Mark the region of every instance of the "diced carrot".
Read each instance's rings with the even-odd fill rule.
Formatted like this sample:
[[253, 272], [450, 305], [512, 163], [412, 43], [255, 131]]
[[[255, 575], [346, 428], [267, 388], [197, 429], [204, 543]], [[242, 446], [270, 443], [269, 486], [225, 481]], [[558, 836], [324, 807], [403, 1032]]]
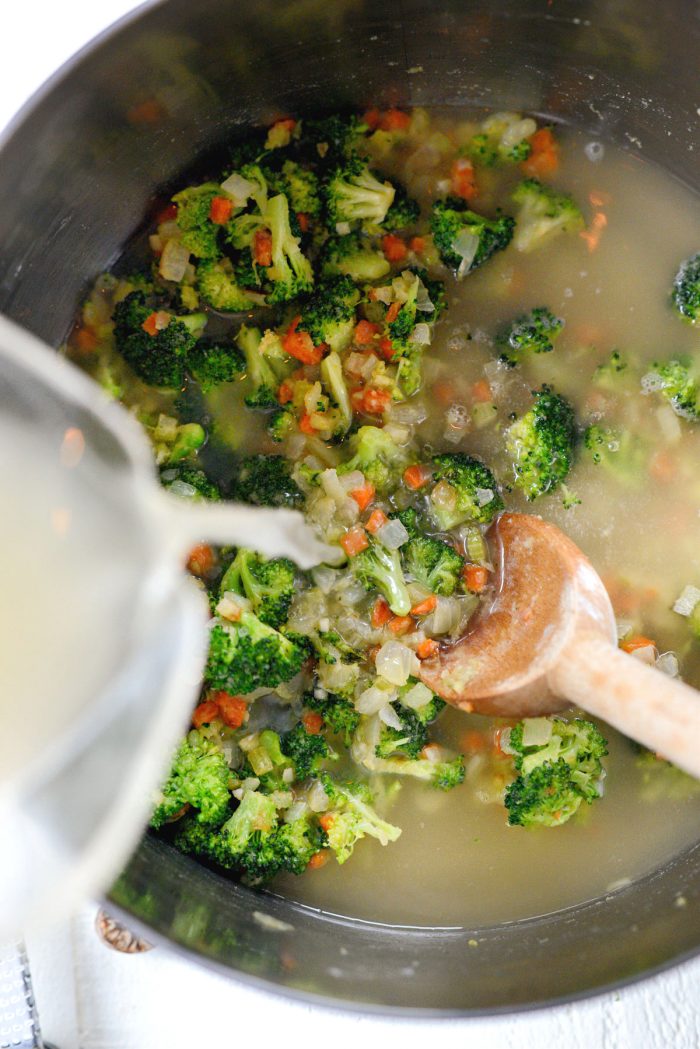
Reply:
[[386, 313], [385, 320], [387, 324], [393, 323], [397, 318], [401, 308], [401, 302], [396, 301], [391, 303]]
[[216, 196], [212, 198], [209, 214], [210, 220], [216, 224], [224, 224], [228, 222], [231, 217], [233, 210], [233, 202], [230, 198], [221, 196]]
[[481, 565], [471, 564], [467, 564], [464, 568], [462, 573], [465, 586], [471, 593], [479, 593], [483, 591], [488, 581], [489, 573], [487, 569]]
[[217, 719], [219, 715], [219, 708], [217, 702], [206, 701], [199, 704], [195, 709], [192, 716], [192, 725], [197, 728], [204, 724], [208, 724]]
[[362, 403], [364, 411], [369, 414], [375, 414], [379, 415], [385, 413], [391, 402], [391, 394], [389, 391], [372, 387], [367, 387], [364, 392]]
[[467, 753], [472, 753], [482, 751], [486, 748], [486, 739], [482, 732], [475, 729], [468, 729], [460, 735], [460, 748]]
[[89, 353], [95, 350], [99, 343], [99, 341], [94, 331], [88, 327], [85, 326], [78, 329], [75, 335], [74, 341], [77, 349], [85, 353]]
[[265, 267], [269, 267], [272, 262], [272, 237], [271, 233], [268, 229], [264, 228], [256, 231], [253, 238], [252, 252], [255, 263], [260, 266]]
[[394, 355], [394, 350], [392, 340], [388, 337], [384, 337], [380, 340], [379, 349], [386, 360], [392, 360]]
[[330, 857], [330, 849], [323, 849], [312, 856], [307, 865], [307, 869], [312, 870], [320, 869], [326, 865]]
[[224, 691], [218, 691], [210, 694], [208, 698], [217, 703], [223, 722], [229, 727], [235, 729], [240, 728], [244, 723], [247, 717], [248, 711], [248, 705], [242, 697], [232, 695]]
[[294, 131], [297, 121], [293, 118], [282, 118], [277, 120], [276, 120], [272, 126], [274, 128], [278, 128], [290, 131]]
[[474, 198], [478, 195], [478, 189], [476, 184], [473, 164], [469, 159], [461, 157], [457, 157], [452, 165], [450, 174], [451, 182], [451, 189], [454, 195], [458, 196], [468, 201]]
[[317, 433], [312, 423], [311, 416], [307, 413], [304, 413], [299, 420], [299, 430], [308, 436], [313, 436]]
[[320, 713], [312, 711], [306, 711], [303, 715], [301, 720], [308, 734], [315, 735], [319, 734], [323, 726], [323, 719]]
[[381, 114], [379, 125], [382, 130], [391, 131], [402, 131], [407, 130], [410, 125], [411, 119], [410, 115], [396, 108], [392, 108]]
[[157, 124], [166, 114], [165, 109], [157, 99], [150, 98], [136, 104], [128, 109], [126, 115], [128, 122], [136, 125], [143, 124]]
[[144, 331], [151, 336], [155, 336], [159, 330], [157, 326], [157, 312], [153, 311], [144, 321], [141, 326]]
[[410, 616], [402, 616], [394, 615], [387, 623], [388, 629], [396, 636], [402, 636], [410, 632], [414, 629], [415, 624]]
[[211, 546], [207, 544], [199, 544], [190, 551], [187, 562], [187, 568], [194, 576], [203, 577], [209, 574], [215, 566], [215, 557], [214, 552]]
[[406, 258], [408, 251], [405, 241], [400, 237], [394, 234], [389, 233], [384, 235], [381, 239], [382, 250], [386, 259], [390, 262], [399, 262]]
[[426, 468], [419, 464], [415, 464], [406, 468], [403, 474], [403, 480], [406, 486], [412, 490], [418, 490], [426, 485], [430, 478], [430, 474]]
[[546, 126], [537, 130], [530, 136], [528, 140], [531, 146], [532, 152], [545, 152], [556, 147], [556, 142], [552, 130]]
[[432, 395], [439, 405], [443, 407], [448, 407], [453, 404], [456, 398], [456, 389], [454, 383], [447, 379], [439, 379], [432, 385], [431, 390]]
[[598, 210], [594, 215], [589, 228], [580, 232], [579, 236], [586, 242], [589, 252], [595, 251], [599, 244], [603, 231], [607, 226], [608, 221], [607, 216], [604, 212]]
[[425, 238], [421, 236], [413, 236], [409, 243], [410, 250], [416, 254], [422, 254], [425, 249], [426, 243]]
[[363, 410], [364, 389], [361, 387], [357, 387], [350, 390], [350, 398], [352, 407], [354, 412], [362, 412]]
[[352, 558], [367, 548], [370, 543], [364, 530], [361, 525], [356, 525], [345, 533], [340, 540], [341, 545], [349, 558]]
[[589, 194], [589, 200], [594, 207], [604, 207], [610, 205], [613, 199], [612, 194], [606, 191], [598, 190], [592, 190]]
[[439, 645], [437, 641], [433, 639], [427, 638], [421, 642], [416, 648], [416, 655], [420, 660], [424, 660], [432, 658], [437, 655], [439, 649]]
[[623, 651], [627, 653], [632, 653], [640, 649], [651, 647], [656, 647], [654, 641], [646, 637], [640, 635], [636, 635], [623, 641], [620, 646]]
[[473, 383], [471, 390], [473, 401], [485, 403], [493, 400], [492, 393], [489, 383], [484, 378]]
[[364, 511], [374, 500], [376, 493], [376, 489], [371, 483], [367, 482], [363, 487], [350, 491], [350, 495], [355, 501], [359, 507], [360, 511]]
[[373, 629], [378, 629], [387, 624], [393, 616], [388, 604], [384, 598], [380, 597], [376, 599], [372, 609], [370, 622]]
[[302, 233], [308, 232], [310, 221], [309, 215], [307, 213], [299, 212], [295, 214]]
[[415, 604], [410, 610], [412, 616], [424, 616], [430, 614], [435, 608], [437, 604], [437, 599], [435, 595], [430, 595], [430, 596]]
[[155, 220], [156, 224], [159, 225], [166, 222], [175, 220], [177, 218], [178, 210], [177, 204], [170, 202], [160, 209], [156, 215]]
[[369, 345], [374, 341], [375, 337], [381, 330], [378, 324], [362, 319], [356, 325], [354, 331], [354, 342], [358, 345]]
[[328, 833], [332, 827], [336, 819], [335, 813], [330, 812], [320, 814], [319, 819], [319, 823], [323, 830]]
[[540, 128], [528, 140], [531, 147], [531, 154], [521, 163], [521, 169], [528, 177], [543, 177], [555, 173], [559, 165], [559, 146], [550, 128]]
[[377, 107], [372, 107], [364, 113], [362, 120], [368, 126], [370, 130], [375, 130], [379, 127], [381, 119], [381, 114]]
[[294, 394], [293, 387], [287, 381], [283, 381], [280, 385], [277, 394], [277, 398], [280, 405], [287, 405], [293, 398]]
[[377, 508], [370, 515], [365, 525], [366, 530], [372, 534], [376, 534], [388, 521], [388, 517], [382, 510]]
[[297, 332], [297, 327], [301, 320], [301, 315], [297, 315], [292, 321], [283, 338], [283, 347], [286, 353], [305, 364], [314, 365], [320, 363], [325, 349], [325, 343], [315, 347], [309, 332]]

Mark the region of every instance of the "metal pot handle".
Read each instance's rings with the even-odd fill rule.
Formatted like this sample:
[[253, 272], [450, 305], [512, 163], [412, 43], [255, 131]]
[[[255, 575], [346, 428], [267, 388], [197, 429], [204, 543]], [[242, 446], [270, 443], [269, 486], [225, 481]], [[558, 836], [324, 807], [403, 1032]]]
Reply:
[[0, 945], [0, 1049], [53, 1049], [42, 1039], [26, 951], [22, 943], [14, 943], [7, 945]]

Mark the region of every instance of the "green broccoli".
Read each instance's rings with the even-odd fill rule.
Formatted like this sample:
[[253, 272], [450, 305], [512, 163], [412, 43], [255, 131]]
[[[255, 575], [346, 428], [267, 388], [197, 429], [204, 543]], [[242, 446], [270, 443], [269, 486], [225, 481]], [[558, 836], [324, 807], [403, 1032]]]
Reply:
[[379, 280], [389, 273], [391, 266], [382, 252], [372, 247], [369, 241], [357, 230], [343, 236], [335, 235], [329, 238], [324, 245], [321, 257], [321, 272], [324, 277], [345, 275], [358, 282]]
[[488, 260], [495, 253], [506, 248], [513, 237], [514, 221], [510, 216], [500, 216], [492, 221], [469, 210], [464, 200], [457, 198], [448, 198], [434, 203], [431, 218], [431, 230], [434, 242], [443, 263], [455, 272], [456, 279], [461, 279]]
[[269, 200], [265, 209], [264, 216], [271, 233], [272, 241], [271, 255], [273, 264], [266, 269], [266, 279], [271, 282], [271, 290], [267, 296], [267, 302], [271, 304], [286, 302], [310, 291], [314, 282], [313, 270], [309, 261], [301, 250], [298, 238], [294, 236], [290, 224], [290, 217], [288, 199], [284, 194], [278, 194]]
[[407, 573], [433, 593], [442, 596], [449, 596], [454, 593], [461, 578], [465, 562], [450, 544], [431, 536], [418, 534], [409, 538], [401, 549], [403, 563]]
[[279, 191], [285, 193], [289, 201], [291, 211], [296, 214], [300, 213], [313, 217], [317, 216], [321, 209], [320, 189], [318, 179], [314, 172], [308, 168], [303, 167], [296, 161], [289, 159], [282, 165], [280, 181], [276, 184]]
[[418, 202], [409, 196], [402, 186], [396, 184], [394, 198], [381, 225], [383, 229], [390, 231], [401, 230], [413, 225], [417, 222], [420, 216], [420, 208]]
[[505, 800], [509, 824], [525, 826], [536, 824], [555, 826], [565, 823], [579, 808], [583, 801], [589, 804], [602, 795], [601, 786], [604, 773], [601, 759], [607, 754], [606, 740], [591, 722], [578, 719], [568, 722], [560, 718], [533, 718], [519, 723], [510, 731], [509, 748], [515, 755], [515, 767], [519, 775], [506, 790]]
[[463, 453], [442, 453], [433, 458], [434, 471], [433, 475], [434, 485], [430, 493], [430, 513], [440, 529], [447, 531], [465, 522], [489, 523], [503, 508], [503, 502], [500, 496], [495, 478], [486, 465], [474, 458]]
[[231, 772], [220, 744], [202, 729], [193, 729], [181, 742], [174, 756], [170, 773], [160, 792], [161, 796], [151, 816], [151, 826], [157, 829], [177, 816], [186, 805], [197, 810], [197, 821], [203, 823], [222, 822], [226, 815], [231, 798], [229, 787]]
[[464, 759], [460, 754], [456, 756], [440, 748], [435, 747], [435, 756], [410, 758], [405, 755], [389, 757], [380, 757], [376, 751], [382, 737], [383, 724], [377, 716], [361, 718], [359, 727], [355, 733], [351, 749], [353, 760], [371, 772], [411, 777], [427, 783], [439, 790], [450, 790], [462, 783], [465, 775]]
[[529, 142], [525, 139], [509, 147], [504, 147], [500, 141], [500, 134], [489, 134], [483, 132], [475, 134], [465, 149], [466, 154], [477, 164], [486, 167], [491, 167], [501, 164], [514, 164], [522, 162], [529, 156], [532, 148]]
[[238, 286], [230, 259], [224, 259], [219, 261], [204, 260], [199, 263], [196, 271], [197, 289], [201, 299], [217, 311], [224, 312], [241, 312], [250, 310], [252, 306], [257, 305], [258, 300]]
[[307, 693], [304, 700], [306, 706], [319, 714], [332, 732], [342, 735], [346, 746], [350, 745], [351, 738], [359, 723], [360, 717], [353, 704], [349, 699], [328, 692], [324, 689], [317, 689], [316, 691]]
[[321, 380], [333, 403], [338, 415], [338, 424], [333, 435], [340, 438], [347, 433], [353, 423], [353, 410], [347, 385], [343, 373], [342, 361], [337, 352], [332, 351], [323, 358], [320, 366]]
[[334, 853], [339, 864], [343, 864], [351, 855], [357, 842], [366, 836], [373, 837], [383, 845], [396, 841], [402, 832], [399, 828], [380, 818], [372, 806], [374, 800], [371, 792], [365, 784], [357, 783], [337, 783], [325, 773], [320, 780], [329, 799], [329, 807], [325, 822], [327, 827], [327, 843]]
[[352, 558], [351, 567], [358, 580], [369, 590], [377, 589], [385, 598], [392, 612], [400, 616], [408, 616], [412, 603], [406, 585], [398, 550], [388, 550], [379, 542], [372, 540], [368, 547]]
[[185, 464], [178, 464], [177, 466], [167, 465], [162, 468], [160, 474], [161, 485], [176, 495], [196, 501], [218, 501], [221, 497], [220, 491], [217, 485], [209, 479], [204, 471], [197, 467], [193, 467]]
[[245, 403], [249, 408], [267, 410], [278, 409], [277, 391], [282, 377], [282, 368], [261, 351], [262, 334], [258, 328], [250, 327], [244, 324], [240, 328], [236, 336], [236, 341], [244, 356], [246, 377], [252, 388], [245, 398]]
[[318, 773], [323, 761], [332, 755], [330, 749], [322, 734], [308, 733], [302, 722], [298, 722], [294, 728], [282, 735], [280, 745], [282, 753], [291, 761], [294, 771], [296, 780], [302, 781]]
[[267, 426], [267, 432], [271, 439], [277, 443], [281, 443], [295, 431], [296, 427], [296, 420], [293, 412], [289, 406], [285, 406], [276, 408], [269, 418]]
[[570, 403], [544, 384], [541, 389], [534, 393], [535, 402], [533, 407], [507, 429], [505, 435], [507, 452], [512, 458], [516, 484], [524, 493], [528, 500], [532, 500], [554, 489], [565, 480], [572, 466], [576, 436], [575, 419]]
[[209, 687], [226, 691], [235, 694], [247, 694], [261, 687], [272, 689], [282, 682], [290, 681], [298, 672], [308, 656], [305, 648], [260, 621], [254, 613], [244, 610], [236, 623], [216, 619], [210, 634], [209, 652], [204, 674], [205, 681]]
[[613, 350], [608, 360], [596, 367], [593, 377], [593, 383], [598, 386], [611, 392], [615, 392], [619, 389], [620, 379], [628, 369], [629, 365], [625, 356], [619, 350]]
[[520, 182], [512, 194], [512, 199], [519, 207], [517, 215], [517, 226], [514, 239], [514, 245], [518, 251], [528, 252], [541, 245], [557, 234], [563, 232], [577, 232], [583, 229], [584, 219], [580, 209], [570, 196], [558, 193], [535, 179], [530, 178]]
[[372, 172], [365, 161], [356, 156], [353, 156], [336, 168], [330, 175], [325, 187], [325, 200], [330, 224], [336, 226], [346, 224], [358, 224], [381, 225], [385, 218], [394, 200], [396, 188], [388, 181], [380, 181], [376, 174]]
[[352, 154], [357, 143], [369, 130], [368, 125], [355, 115], [344, 117], [334, 115], [321, 119], [307, 120], [303, 121], [300, 144], [302, 149], [308, 152], [313, 160], [321, 160], [328, 164], [336, 164]]
[[593, 464], [600, 464], [619, 482], [630, 487], [640, 487], [644, 480], [644, 468], [647, 456], [645, 449], [637, 437], [628, 430], [620, 430], [593, 424], [587, 428], [584, 434], [584, 446], [590, 452]]
[[524, 357], [531, 353], [545, 353], [553, 350], [555, 339], [565, 325], [562, 318], [555, 317], [547, 307], [536, 307], [527, 314], [519, 317], [497, 335], [497, 343], [502, 350], [501, 360], [512, 367], [521, 362]]
[[116, 305], [113, 313], [115, 342], [118, 350], [139, 378], [151, 385], [168, 388], [180, 388], [184, 381], [187, 357], [195, 346], [196, 338], [206, 322], [204, 315], [196, 314], [180, 317], [164, 315], [165, 326], [154, 329], [154, 334], [150, 334], [148, 323], [154, 312], [146, 303], [146, 297], [143, 291], [135, 291], [130, 293]]
[[427, 313], [427, 319], [431, 324], [435, 323], [447, 307], [447, 301], [444, 282], [430, 277], [425, 268], [412, 267], [411, 272], [416, 275], [426, 291], [432, 307], [432, 311], [426, 309], [419, 296], [417, 305], [419, 310]]
[[286, 622], [295, 589], [295, 567], [292, 561], [287, 558], [266, 559], [252, 550], [241, 548], [223, 576], [220, 586], [221, 593], [231, 590], [245, 597], [251, 602], [252, 610], [264, 624], [277, 628]]
[[317, 285], [312, 296], [302, 309], [298, 330], [308, 332], [315, 346], [325, 343], [334, 351], [341, 352], [347, 348], [351, 342], [356, 319], [355, 309], [361, 295], [350, 277], [339, 276], [334, 278], [330, 278]]
[[218, 242], [218, 234], [222, 227], [211, 220], [210, 215], [212, 202], [215, 197], [224, 195], [219, 184], [209, 182], [198, 186], [190, 186], [176, 194], [172, 199], [177, 206], [177, 224], [182, 232], [182, 243], [186, 249], [198, 258], [214, 260], [222, 255]]
[[246, 363], [243, 355], [238, 348], [229, 343], [211, 341], [199, 338], [187, 355], [187, 369], [205, 393], [222, 383], [233, 381], [245, 371]]
[[271, 455], [254, 455], [240, 461], [232, 485], [232, 498], [251, 505], [277, 507], [300, 508], [304, 502], [304, 495], [291, 477], [292, 464], [283, 456]]
[[692, 324], [700, 323], [700, 251], [682, 263], [675, 277], [672, 292], [672, 302], [681, 317]]
[[337, 467], [338, 474], [342, 475], [356, 470], [363, 473], [367, 481], [373, 484], [378, 493], [383, 494], [397, 487], [404, 469], [408, 464], [407, 452], [395, 443], [391, 436], [379, 427], [367, 425], [361, 427], [350, 439], [351, 458]]
[[685, 357], [672, 359], [665, 362], [654, 362], [650, 371], [642, 379], [642, 388], [645, 393], [659, 392], [670, 403], [676, 414], [689, 421], [697, 421], [700, 417], [700, 391], [695, 374], [695, 368], [691, 359]]
[[420, 759], [421, 752], [428, 741], [427, 725], [421, 720], [415, 711], [394, 701], [391, 706], [401, 723], [401, 727], [397, 728], [382, 724], [379, 740], [376, 745], [375, 750], [376, 755], [381, 758], [390, 758], [395, 755], [404, 755], [412, 759]]

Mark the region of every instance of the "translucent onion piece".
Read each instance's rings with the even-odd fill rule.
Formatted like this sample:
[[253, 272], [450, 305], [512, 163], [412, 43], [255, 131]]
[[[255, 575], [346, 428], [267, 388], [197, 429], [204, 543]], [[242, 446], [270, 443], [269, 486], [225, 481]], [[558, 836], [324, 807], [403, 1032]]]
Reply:
[[415, 710], [417, 710], [427, 705], [433, 698], [433, 692], [424, 684], [420, 681], [410, 689], [406, 693], [402, 694], [401, 701], [403, 705]]
[[553, 730], [552, 722], [543, 716], [538, 718], [528, 718], [524, 719], [523, 726], [522, 743], [523, 747], [542, 746], [549, 742], [552, 736]]
[[376, 664], [377, 673], [386, 680], [395, 685], [404, 685], [411, 674], [418, 671], [418, 660], [413, 651], [401, 642], [391, 640], [382, 645], [376, 657]]
[[463, 278], [468, 272], [477, 253], [479, 245], [479, 238], [475, 235], [471, 233], [465, 228], [460, 231], [451, 246], [452, 249], [461, 259], [456, 275], [458, 280]]
[[231, 197], [235, 207], [243, 207], [251, 196], [260, 189], [259, 183], [244, 178], [234, 171], [221, 185], [221, 189]]
[[402, 726], [401, 720], [394, 709], [390, 704], [387, 704], [378, 711], [380, 720], [389, 727], [397, 730], [401, 730]]
[[165, 245], [159, 263], [159, 273], [165, 280], [177, 282], [181, 281], [185, 275], [189, 259], [190, 253], [179, 240], [170, 239]]
[[673, 611], [683, 616], [690, 616], [700, 600], [700, 589], [691, 584], [685, 586], [673, 606]]
[[376, 531], [376, 537], [387, 550], [397, 550], [409, 540], [409, 533], [400, 520], [395, 519], [389, 521]]

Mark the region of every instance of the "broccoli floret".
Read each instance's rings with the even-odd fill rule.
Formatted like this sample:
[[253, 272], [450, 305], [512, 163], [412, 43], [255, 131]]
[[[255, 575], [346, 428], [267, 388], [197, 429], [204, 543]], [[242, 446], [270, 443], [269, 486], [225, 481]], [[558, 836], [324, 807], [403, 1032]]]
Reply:
[[187, 369], [200, 386], [203, 392], [208, 392], [219, 384], [232, 381], [237, 378], [245, 371], [246, 365], [245, 358], [238, 348], [229, 343], [215, 342], [211, 340], [199, 339], [187, 354]]
[[147, 383], [158, 387], [177, 388], [183, 385], [187, 356], [195, 345], [196, 338], [191, 329], [203, 324], [201, 315], [193, 315], [187, 318], [171, 316], [165, 327], [155, 329], [155, 334], [150, 334], [147, 323], [154, 312], [146, 304], [146, 297], [142, 291], [135, 291], [130, 293], [116, 305], [113, 315], [116, 347], [136, 374]]
[[464, 522], [489, 523], [503, 508], [503, 502], [499, 494], [496, 481], [490, 470], [480, 461], [463, 453], [444, 453], [433, 457], [434, 471], [433, 478], [436, 483], [430, 493], [430, 512], [438, 527], [446, 531]]
[[507, 452], [512, 458], [516, 484], [524, 493], [529, 501], [555, 489], [567, 476], [572, 466], [576, 436], [574, 412], [568, 401], [545, 385], [534, 394], [535, 402], [533, 407], [507, 429], [505, 435]]
[[302, 149], [306, 149], [315, 160], [321, 159], [328, 163], [337, 163], [352, 153], [357, 143], [369, 130], [368, 126], [355, 115], [347, 117], [334, 115], [321, 119], [304, 121], [302, 126], [301, 143]]
[[411, 271], [417, 276], [427, 292], [431, 303], [433, 307], [433, 311], [427, 311], [427, 318], [431, 323], [435, 323], [447, 307], [447, 301], [444, 283], [437, 279], [431, 278], [428, 273], [424, 268], [414, 267]]
[[160, 474], [160, 480], [163, 487], [182, 497], [197, 501], [205, 500], [212, 501], [220, 501], [221, 495], [218, 486], [209, 479], [204, 471], [196, 467], [185, 465], [179, 465], [175, 467], [168, 465], [162, 468]]
[[414, 538], [421, 535], [421, 527], [419, 514], [413, 507], [409, 507], [403, 510], [394, 512], [390, 515], [391, 519], [399, 519], [406, 529], [410, 539]]
[[360, 428], [350, 439], [351, 458], [337, 468], [338, 475], [342, 475], [357, 470], [363, 473], [365, 477], [375, 488], [381, 494], [389, 491], [398, 485], [403, 471], [408, 464], [407, 454], [393, 440], [385, 431], [378, 427], [367, 425]]
[[319, 713], [332, 732], [342, 735], [346, 746], [350, 746], [351, 738], [359, 723], [360, 716], [350, 700], [341, 696], [327, 693], [320, 698], [313, 692], [309, 692], [304, 699], [305, 705], [310, 709]]
[[298, 673], [307, 657], [305, 649], [289, 638], [263, 623], [251, 611], [243, 611], [236, 624], [217, 620], [211, 631], [208, 658], [204, 674], [205, 681], [212, 689], [220, 689], [235, 694], [246, 694], [260, 687], [273, 688], [280, 683], [288, 681]]
[[356, 155], [339, 165], [331, 174], [325, 188], [325, 200], [330, 223], [336, 225], [345, 223], [379, 225], [383, 222], [394, 200], [395, 188], [389, 181], [380, 181], [376, 174], [372, 172], [366, 162]]
[[493, 254], [507, 247], [513, 236], [514, 220], [507, 215], [491, 220], [477, 214], [469, 209], [463, 200], [456, 197], [434, 202], [431, 218], [431, 230], [434, 242], [443, 263], [455, 272], [457, 279], [461, 279], [488, 260]]
[[266, 223], [269, 227], [272, 239], [272, 265], [266, 270], [266, 277], [272, 284], [271, 290], [267, 297], [268, 303], [273, 304], [288, 301], [311, 290], [314, 282], [313, 272], [310, 263], [301, 250], [299, 240], [292, 232], [290, 225], [289, 203], [285, 194], [278, 194], [268, 201], [264, 214]]
[[350, 857], [357, 842], [366, 836], [373, 837], [383, 845], [396, 841], [401, 833], [401, 829], [380, 818], [374, 809], [372, 793], [366, 785], [357, 783], [336, 783], [325, 773], [320, 779], [330, 803], [326, 821], [328, 845], [334, 853], [339, 864], [344, 863]]
[[418, 202], [409, 196], [402, 186], [396, 184], [393, 202], [389, 208], [382, 223], [382, 228], [391, 231], [404, 229], [416, 223], [420, 216], [420, 208]]
[[175, 754], [169, 776], [161, 790], [162, 799], [157, 803], [151, 818], [151, 826], [157, 829], [177, 815], [184, 806], [188, 805], [197, 810], [197, 821], [204, 823], [222, 822], [227, 814], [231, 796], [229, 790], [231, 773], [221, 746], [202, 730], [193, 729], [181, 742]]
[[252, 409], [275, 410], [279, 407], [276, 393], [280, 380], [276, 371], [269, 359], [260, 349], [262, 338], [260, 329], [241, 325], [236, 338], [237, 343], [244, 356], [246, 376], [252, 388], [245, 398], [246, 405]]
[[278, 443], [283, 442], [289, 435], [295, 431], [296, 426], [296, 422], [294, 414], [287, 405], [286, 407], [276, 408], [269, 419], [267, 427], [267, 432], [271, 439]]
[[292, 561], [287, 558], [266, 559], [252, 550], [241, 548], [224, 574], [220, 586], [221, 592], [232, 590], [248, 599], [251, 603], [253, 611], [263, 623], [277, 628], [286, 622], [295, 587], [295, 567]]
[[509, 824], [525, 826], [536, 824], [556, 826], [566, 822], [578, 809], [583, 801], [590, 803], [601, 796], [601, 783], [604, 775], [602, 759], [607, 753], [606, 741], [592, 722], [577, 719], [567, 722], [559, 718], [535, 718], [520, 722], [510, 731], [509, 748], [515, 755], [515, 767], [519, 775], [507, 789], [505, 799]]
[[536, 307], [527, 314], [519, 317], [497, 336], [497, 343], [502, 350], [501, 360], [513, 366], [521, 362], [523, 357], [531, 353], [543, 353], [553, 351], [554, 341], [564, 326], [563, 318], [555, 317], [547, 307]]
[[397, 615], [404, 616], [408, 615], [412, 603], [407, 588], [398, 551], [386, 549], [380, 542], [372, 541], [369, 546], [354, 557], [351, 562], [352, 570], [360, 582], [369, 590], [377, 589], [385, 598], [391, 610]]
[[332, 351], [322, 360], [320, 368], [322, 382], [331, 398], [338, 415], [338, 424], [334, 432], [334, 436], [341, 437], [345, 435], [352, 425], [353, 413], [350, 396], [343, 373], [342, 362], [337, 352]]
[[642, 378], [642, 388], [645, 393], [658, 392], [669, 402], [676, 413], [686, 420], [695, 421], [700, 417], [700, 390], [694, 374], [695, 370], [690, 357], [662, 362], [653, 362], [651, 371]]
[[295, 776], [298, 781], [304, 780], [317, 773], [324, 760], [330, 756], [330, 749], [323, 735], [308, 733], [300, 721], [294, 728], [282, 736], [280, 744], [282, 753], [290, 759], [294, 768]]
[[545, 186], [535, 179], [529, 178], [519, 183], [512, 195], [512, 199], [519, 207], [514, 243], [517, 250], [525, 252], [530, 251], [546, 242], [552, 237], [562, 232], [577, 232], [585, 226], [583, 216], [578, 206], [570, 196], [559, 193], [549, 187]]
[[419, 718], [416, 712], [396, 702], [390, 705], [401, 722], [401, 727], [397, 728], [382, 724], [379, 740], [376, 745], [375, 750], [376, 755], [381, 758], [390, 758], [397, 754], [404, 755], [412, 759], [418, 759], [428, 740], [427, 725]]
[[317, 286], [312, 296], [301, 312], [298, 330], [308, 332], [315, 346], [325, 343], [334, 351], [341, 352], [350, 344], [355, 324], [355, 309], [361, 295], [350, 277], [338, 276], [324, 281]]
[[503, 147], [500, 142], [500, 136], [495, 136], [484, 133], [478, 133], [471, 140], [466, 149], [467, 154], [475, 163], [485, 167], [492, 167], [501, 163], [510, 164], [520, 163], [530, 155], [531, 145], [526, 139], [509, 147]]
[[182, 232], [182, 245], [198, 258], [215, 260], [222, 255], [218, 243], [218, 236], [221, 226], [213, 222], [210, 217], [211, 206], [214, 198], [223, 195], [219, 185], [210, 182], [199, 186], [188, 187], [175, 195], [172, 199], [177, 206], [177, 224]]
[[614, 392], [618, 390], [621, 376], [628, 370], [628, 360], [617, 350], [613, 350], [608, 360], [596, 368], [593, 377], [594, 384], [610, 391]]
[[672, 292], [672, 302], [681, 317], [690, 323], [697, 324], [700, 320], [700, 251], [682, 263], [675, 277]]
[[321, 272], [323, 276], [347, 275], [355, 281], [360, 282], [380, 280], [389, 273], [391, 266], [382, 252], [373, 248], [367, 239], [359, 232], [352, 232], [343, 236], [333, 236], [325, 243], [321, 258]]
[[602, 465], [613, 477], [621, 483], [631, 487], [638, 487], [643, 483], [644, 477], [643, 470], [646, 458], [645, 450], [636, 437], [628, 430], [619, 430], [594, 424], [587, 428], [584, 434], [584, 446], [590, 452], [593, 463]]
[[268, 880], [276, 874], [284, 872], [299, 875], [303, 873], [313, 856], [327, 845], [327, 837], [321, 826], [308, 815], [280, 825], [271, 833], [266, 835], [262, 833], [251, 840], [240, 858], [240, 864], [247, 876], [247, 880], [255, 884]]
[[281, 171], [281, 183], [278, 188], [287, 195], [292, 212], [305, 214], [312, 217], [317, 216], [321, 209], [320, 189], [317, 176], [308, 168], [303, 167], [297, 162], [289, 159], [284, 162]]
[[258, 301], [237, 285], [230, 260], [226, 259], [220, 261], [204, 260], [198, 264], [196, 272], [197, 286], [200, 297], [209, 305], [216, 310], [223, 312], [241, 312], [249, 310]]
[[403, 562], [407, 572], [433, 593], [442, 596], [450, 596], [455, 590], [461, 578], [464, 565], [464, 560], [451, 545], [434, 537], [423, 535], [414, 535], [401, 549]]
[[376, 749], [380, 741], [383, 725], [377, 716], [361, 718], [359, 727], [355, 734], [351, 749], [351, 754], [356, 763], [362, 765], [371, 772], [386, 774], [405, 775], [428, 783], [437, 789], [449, 791], [464, 781], [465, 772], [464, 761], [461, 755], [455, 756], [441, 749], [437, 760], [425, 757], [410, 758], [406, 756], [380, 757]]
[[233, 499], [252, 505], [278, 507], [300, 508], [304, 502], [304, 495], [291, 477], [291, 463], [282, 456], [270, 455], [255, 455], [242, 460], [238, 465], [232, 488]]

